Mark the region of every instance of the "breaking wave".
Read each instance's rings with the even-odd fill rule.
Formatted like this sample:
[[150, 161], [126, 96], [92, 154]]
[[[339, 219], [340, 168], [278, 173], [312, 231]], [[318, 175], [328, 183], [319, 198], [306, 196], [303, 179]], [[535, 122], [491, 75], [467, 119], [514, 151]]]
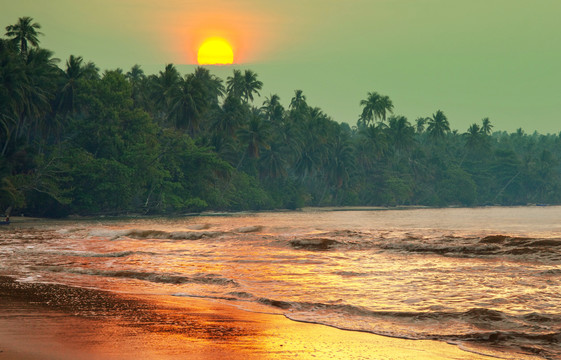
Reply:
[[89, 236], [94, 237], [103, 237], [111, 239], [109, 240], [114, 240], [125, 237], [142, 240], [147, 239], [172, 240], [198, 240], [204, 238], [213, 238], [223, 234], [223, 232], [213, 231], [170, 231], [172, 232], [158, 230], [148, 229], [149, 230], [141, 229], [111, 230], [109, 229], [97, 229], [89, 232]]
[[409, 312], [375, 311], [352, 305], [284, 301], [265, 298], [258, 298], [259, 303], [283, 310], [286, 316], [293, 320], [327, 325], [347, 330], [364, 331], [386, 336], [410, 339], [440, 340], [455, 343], [469, 343], [516, 348], [527, 353], [553, 359], [561, 357], [561, 315], [531, 313], [517, 316], [496, 310], [481, 308], [475, 308], [462, 312]]
[[55, 266], [47, 266], [45, 267], [38, 267], [40, 270], [52, 272], [59, 272], [83, 275], [90, 275], [108, 277], [132, 279], [152, 282], [156, 283], [175, 284], [175, 285], [193, 283], [226, 286], [240, 286], [237, 282], [231, 279], [227, 279], [215, 274], [200, 274], [193, 276], [189, 276], [151, 272], [144, 272], [128, 270], [119, 270], [115, 271], [107, 270], [90, 269], [80, 268], [67, 268]]
[[96, 258], [118, 258], [130, 256], [130, 255], [142, 253], [138, 251], [122, 251], [114, 252], [100, 253], [84, 251], [47, 251], [48, 254], [65, 256], [82, 257], [87, 258], [91, 257]]
[[124, 229], [120, 230], [106, 229], [94, 229], [89, 231], [89, 236], [94, 237], [107, 238], [111, 240], [114, 240], [125, 237], [141, 240], [149, 239], [168, 240], [197, 240], [205, 238], [215, 238], [223, 235], [234, 234], [242, 234], [255, 233], [262, 230], [263, 226], [259, 225], [247, 226], [234, 229], [230, 231], [213, 231], [207, 230], [209, 226], [205, 224], [200, 226], [190, 226], [188, 231], [167, 231], [152, 229]]
[[372, 234], [353, 231], [334, 231], [307, 237], [299, 237], [288, 240], [288, 244], [295, 249], [312, 250], [366, 250], [377, 249], [388, 251], [415, 253], [425, 253], [456, 257], [511, 257], [515, 259], [526, 258], [542, 262], [556, 262], [561, 261], [561, 238], [529, 238], [504, 235], [492, 235], [481, 237], [471, 237], [449, 236], [432, 237], [416, 236], [409, 234], [399, 237], [386, 238], [383, 234]]

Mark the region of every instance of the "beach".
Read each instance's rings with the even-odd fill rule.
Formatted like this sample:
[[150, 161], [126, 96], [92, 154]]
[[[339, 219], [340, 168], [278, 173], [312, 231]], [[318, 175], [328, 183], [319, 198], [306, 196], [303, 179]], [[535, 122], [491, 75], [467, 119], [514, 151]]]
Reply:
[[[4, 276], [0, 281], [0, 359], [13, 360], [50, 359], [180, 359], [409, 359], [492, 359], [486, 356], [463, 351], [456, 346], [437, 341], [396, 339], [362, 332], [340, 330], [328, 326], [291, 321], [280, 315], [250, 312], [220, 303], [202, 299], [179, 299], [171, 297], [158, 298], [125, 296], [96, 290], [80, 289], [59, 285], [18, 283]], [[518, 358], [514, 353], [512, 359]]]
[[225, 214], [178, 218], [80, 219], [54, 220], [17, 218], [0, 232], [0, 359], [239, 359], [559, 359], [559, 324], [560, 264], [558, 215], [561, 208], [526, 208], [433, 209], [318, 211]]

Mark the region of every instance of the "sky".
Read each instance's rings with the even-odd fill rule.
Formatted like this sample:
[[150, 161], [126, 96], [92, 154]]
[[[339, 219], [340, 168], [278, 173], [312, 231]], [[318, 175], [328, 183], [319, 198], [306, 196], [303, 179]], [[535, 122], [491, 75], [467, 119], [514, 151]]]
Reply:
[[302, 89], [309, 105], [319, 107], [336, 121], [355, 125], [361, 110], [360, 101], [373, 91], [389, 96], [394, 104], [394, 113], [406, 116], [412, 124], [416, 118], [429, 116], [441, 109], [448, 117], [452, 128], [464, 133], [472, 123], [480, 124], [482, 118], [489, 117], [496, 130], [514, 131], [521, 127], [527, 132], [558, 133], [561, 129], [561, 0], [235, 0], [0, 0], [0, 26], [14, 25], [19, 17], [30, 16], [42, 26], [41, 46], [54, 51], [62, 68], [70, 54], [82, 56], [104, 70], [120, 68], [126, 71], [138, 63], [147, 74], [159, 73], [167, 63], [174, 63], [183, 75], [192, 72], [196, 66], [196, 53], [204, 38], [221, 36], [233, 46], [235, 66], [208, 66], [211, 72], [224, 79], [235, 69], [252, 69], [264, 83], [258, 106], [266, 95], [278, 94], [287, 107], [296, 89]]

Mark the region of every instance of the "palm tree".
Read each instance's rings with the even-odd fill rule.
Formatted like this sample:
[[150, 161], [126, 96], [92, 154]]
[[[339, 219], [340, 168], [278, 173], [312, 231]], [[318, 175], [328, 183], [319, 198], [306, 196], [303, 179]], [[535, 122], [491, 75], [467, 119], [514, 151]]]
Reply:
[[270, 147], [268, 140], [270, 135], [269, 130], [269, 124], [262, 119], [262, 115], [257, 109], [253, 109], [247, 126], [239, 129], [238, 134], [238, 138], [240, 139], [241, 143], [246, 145], [246, 149], [237, 167], [238, 169], [241, 165], [247, 153], [250, 157], [257, 160], [260, 156], [260, 151], [262, 148], [269, 149]]
[[254, 93], [260, 96], [259, 90], [261, 90], [263, 85], [262, 81], [257, 80], [257, 74], [250, 70], [245, 70], [244, 74], [244, 78], [242, 94], [246, 102], [253, 101], [254, 99], [253, 95]]
[[378, 111], [377, 111], [379, 115], [382, 119], [382, 121], [386, 121], [386, 116], [388, 112], [393, 114], [393, 107], [394, 109], [393, 103], [389, 97], [384, 95], [380, 97], [378, 105]]
[[134, 64], [130, 71], [125, 74], [126, 78], [132, 83], [138, 83], [144, 79], [145, 77], [144, 71], [141, 69], [140, 65], [136, 64]]
[[424, 132], [426, 124], [429, 119], [429, 118], [424, 117], [420, 117], [415, 120], [415, 127], [416, 131], [418, 134], [422, 134]]
[[227, 77], [227, 91], [230, 95], [241, 98], [246, 103], [254, 100], [254, 94], [260, 95], [259, 90], [261, 90], [263, 83], [257, 79], [257, 74], [250, 70], [245, 70], [243, 74], [240, 70], [233, 70], [233, 76]]
[[213, 113], [213, 117], [211, 126], [211, 130], [216, 134], [220, 134], [220, 136], [229, 137], [234, 137], [238, 128], [243, 124], [246, 119], [248, 108], [242, 103], [240, 98], [232, 95], [228, 94], [223, 102], [221, 109]]
[[144, 72], [138, 64], [135, 64], [130, 71], [126, 73], [126, 77], [130, 83], [132, 91], [131, 94], [135, 107], [138, 107], [143, 100], [144, 96], [144, 92], [145, 86], [143, 86], [146, 79]]
[[226, 81], [228, 95], [239, 98], [243, 98], [245, 85], [244, 84], [245, 80], [241, 70], [233, 69], [233, 76], [229, 76]]
[[409, 122], [406, 117], [402, 116], [391, 116], [389, 119], [389, 125], [388, 132], [391, 139], [394, 147], [398, 155], [399, 155], [401, 151], [406, 150], [410, 148], [414, 141], [414, 135], [415, 131], [413, 127]]
[[76, 94], [78, 87], [78, 83], [80, 79], [91, 79], [98, 78], [98, 70], [92, 62], [83, 65], [83, 57], [71, 55], [66, 62], [66, 69], [63, 74], [64, 80], [64, 84], [60, 92], [58, 102], [58, 109], [65, 113], [74, 113], [76, 109], [75, 104]]
[[359, 118], [359, 121], [367, 125], [375, 120], [376, 113], [375, 112], [376, 105], [380, 97], [380, 95], [376, 92], [368, 92], [366, 99], [360, 101], [360, 105], [364, 107], [362, 113]]
[[208, 108], [208, 105], [202, 84], [193, 74], [188, 74], [184, 79], [180, 80], [176, 89], [170, 96], [170, 115], [174, 121], [175, 127], [179, 129], [187, 129], [192, 136], [199, 130], [200, 120], [202, 116]]
[[203, 90], [205, 94], [205, 98], [209, 105], [213, 107], [218, 106], [219, 98], [223, 96], [225, 91], [222, 79], [212, 75], [208, 69], [199, 66], [195, 70], [193, 76], [201, 85]]
[[259, 163], [261, 171], [260, 172], [263, 177], [272, 178], [278, 178], [283, 177], [287, 175], [287, 161], [285, 158], [286, 151], [283, 145], [278, 143], [272, 143], [269, 148], [264, 151], [260, 158], [260, 162]]
[[490, 135], [493, 126], [490, 121], [488, 117], [486, 117], [482, 119], [482, 121], [481, 132], [486, 135]]
[[368, 124], [377, 120], [384, 121], [386, 120], [387, 113], [393, 113], [393, 104], [391, 100], [388, 96], [382, 95], [376, 92], [368, 92], [366, 99], [360, 101], [360, 105], [363, 106], [363, 110], [360, 116], [359, 121]]
[[170, 99], [173, 94], [177, 92], [182, 78], [173, 64], [166, 64], [164, 71], [160, 71], [157, 76], [154, 75], [150, 76], [151, 98], [159, 112], [156, 114], [159, 121], [164, 121], [168, 120], [170, 109]]
[[265, 98], [265, 100], [261, 109], [264, 113], [267, 120], [272, 123], [277, 125], [281, 124], [283, 119], [284, 113], [284, 109], [280, 102], [280, 98], [277, 94], [272, 94], [269, 98]]
[[26, 57], [28, 53], [28, 43], [29, 43], [36, 48], [39, 44], [38, 36], [43, 34], [37, 30], [41, 28], [40, 24], [36, 23], [32, 23], [33, 19], [30, 17], [23, 17], [18, 19], [18, 21], [16, 24], [7, 26], [5, 35], [12, 38], [11, 40], [16, 44], [19, 49], [21, 55]]
[[478, 125], [474, 123], [469, 127], [467, 131], [464, 135], [466, 136], [466, 142], [465, 146], [467, 147], [469, 151], [474, 151], [478, 148], [481, 143], [481, 135], [485, 133], [482, 130]]
[[450, 132], [450, 127], [447, 118], [444, 113], [439, 109], [435, 114], [434, 113], [430, 119], [429, 117], [427, 131], [431, 137], [437, 140], [443, 138], [446, 133]]
[[376, 158], [381, 158], [386, 152], [388, 148], [388, 141], [384, 130], [385, 125], [381, 123], [377, 125], [370, 125], [359, 130], [359, 139], [361, 147], [365, 150], [362, 154], [365, 156], [361, 162], [367, 167], [371, 167]]
[[1, 138], [4, 144], [0, 144], [0, 154], [4, 156], [16, 127], [19, 122], [19, 117], [24, 107], [26, 96], [26, 92], [29, 80], [25, 72], [25, 66], [19, 57], [14, 46], [6, 41], [0, 39], [0, 108]]
[[262, 148], [269, 149], [268, 139], [270, 134], [269, 131], [269, 125], [265, 122], [263, 120], [260, 113], [257, 111], [253, 111], [252, 115], [246, 128], [240, 129], [240, 140], [245, 143], [247, 143], [247, 147], [248, 153], [251, 157], [255, 158], [259, 158], [260, 154], [260, 149]]
[[295, 90], [295, 94], [292, 98], [289, 105], [290, 115], [293, 121], [299, 123], [303, 122], [309, 111], [308, 105], [306, 101], [306, 96], [304, 95], [302, 90]]
[[[37, 136], [39, 131], [46, 131], [45, 135], [51, 130], [55, 130], [58, 126], [54, 117], [45, 115], [51, 113], [51, 102], [55, 96], [57, 88], [57, 83], [52, 80], [58, 76], [60, 71], [57, 65], [59, 59], [53, 57], [53, 52], [49, 50], [37, 48], [29, 49], [25, 62], [26, 77], [30, 80], [27, 87], [27, 98], [22, 118], [26, 120], [31, 127], [27, 130], [27, 140], [29, 141], [33, 135]], [[23, 130], [24, 126], [19, 129]]]
[[339, 132], [330, 143], [329, 159], [327, 160], [328, 173], [332, 181], [334, 182], [337, 189], [341, 188], [350, 178], [350, 173], [354, 166], [354, 162], [353, 149], [347, 136], [339, 131]]

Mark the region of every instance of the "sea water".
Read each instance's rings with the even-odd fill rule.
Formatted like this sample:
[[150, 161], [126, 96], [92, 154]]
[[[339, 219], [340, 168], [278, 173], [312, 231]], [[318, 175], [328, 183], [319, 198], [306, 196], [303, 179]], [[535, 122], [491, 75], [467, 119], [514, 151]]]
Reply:
[[228, 303], [250, 311], [281, 313], [294, 320], [318, 323], [346, 329], [412, 339], [435, 339], [457, 344], [469, 349], [508, 348], [549, 358], [561, 358], [561, 207], [492, 207], [482, 208], [383, 210], [308, 209], [304, 211], [224, 214], [171, 218], [109, 219], [21, 222], [0, 231], [0, 275], [12, 276], [19, 281], [54, 283], [140, 295], [165, 295], [208, 298]]

